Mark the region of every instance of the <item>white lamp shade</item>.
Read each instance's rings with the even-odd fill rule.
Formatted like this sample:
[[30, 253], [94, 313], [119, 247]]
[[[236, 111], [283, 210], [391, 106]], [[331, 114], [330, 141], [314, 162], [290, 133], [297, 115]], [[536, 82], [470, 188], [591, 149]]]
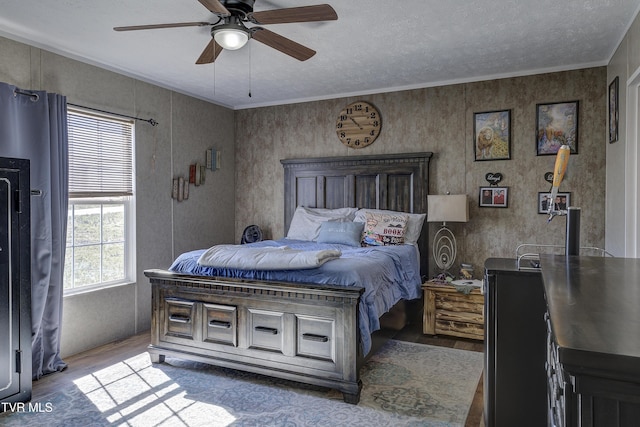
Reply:
[[215, 41], [224, 49], [231, 50], [235, 50], [239, 49], [245, 45], [248, 41], [248, 34], [244, 31], [237, 29], [230, 28], [228, 29], [221, 29], [216, 31], [214, 35]]
[[428, 206], [427, 221], [430, 222], [468, 222], [469, 218], [469, 207], [466, 194], [459, 195], [427, 195], [427, 202]]

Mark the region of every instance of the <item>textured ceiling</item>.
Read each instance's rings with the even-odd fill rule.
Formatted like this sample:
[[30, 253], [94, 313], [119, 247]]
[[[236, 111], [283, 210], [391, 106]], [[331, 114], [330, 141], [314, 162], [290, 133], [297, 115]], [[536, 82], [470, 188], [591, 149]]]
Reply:
[[332, 5], [339, 17], [337, 21], [269, 25], [264, 27], [318, 51], [311, 59], [301, 62], [253, 40], [239, 51], [222, 51], [215, 64], [195, 65], [196, 60], [210, 39], [210, 27], [191, 27], [115, 33], [112, 28], [118, 26], [197, 21], [215, 22], [215, 17], [196, 0], [0, 0], [0, 35], [20, 41], [228, 107], [238, 109], [416, 88], [595, 66], [606, 65], [639, 10], [640, 0], [401, 0], [256, 0], [255, 11], [327, 3]]

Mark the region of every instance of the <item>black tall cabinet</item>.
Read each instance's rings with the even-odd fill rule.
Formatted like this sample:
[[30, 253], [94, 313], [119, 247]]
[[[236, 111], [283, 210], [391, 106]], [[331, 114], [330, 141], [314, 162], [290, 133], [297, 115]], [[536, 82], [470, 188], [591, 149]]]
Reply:
[[[32, 387], [31, 322], [30, 213], [30, 171], [29, 160], [22, 159], [0, 158], [0, 243], [0, 402], [22, 402], [30, 400]], [[5, 405], [0, 405], [1, 412]]]
[[485, 360], [484, 383], [484, 419], [486, 427], [538, 427], [547, 425], [547, 378], [545, 369], [547, 332], [544, 318], [546, 307], [541, 272], [531, 269], [519, 270], [516, 259], [490, 258], [485, 261]]

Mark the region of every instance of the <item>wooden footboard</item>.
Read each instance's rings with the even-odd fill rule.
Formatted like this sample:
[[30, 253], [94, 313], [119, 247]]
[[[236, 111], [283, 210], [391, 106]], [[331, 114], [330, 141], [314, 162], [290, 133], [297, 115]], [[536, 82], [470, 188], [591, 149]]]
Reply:
[[343, 393], [345, 402], [358, 404], [362, 385], [358, 370], [362, 357], [359, 353], [358, 304], [363, 288], [348, 288], [326, 285], [309, 285], [280, 282], [268, 282], [223, 278], [214, 278], [177, 274], [164, 270], [146, 270], [145, 274], [152, 284], [152, 316], [151, 343], [148, 349], [154, 362], [162, 362], [165, 356], [172, 356], [255, 373], [336, 389]]

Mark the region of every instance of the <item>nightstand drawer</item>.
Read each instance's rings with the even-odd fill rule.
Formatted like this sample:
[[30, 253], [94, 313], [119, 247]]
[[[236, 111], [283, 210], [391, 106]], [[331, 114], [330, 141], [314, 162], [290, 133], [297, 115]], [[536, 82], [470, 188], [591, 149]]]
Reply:
[[457, 321], [440, 319], [437, 318], [435, 322], [435, 333], [438, 334], [456, 336], [467, 338], [482, 340], [484, 339], [484, 325], [482, 324]]
[[424, 296], [423, 333], [433, 335], [437, 334], [448, 335], [480, 340], [484, 340], [484, 296], [479, 288], [473, 290], [467, 294], [457, 291], [455, 287], [437, 283], [427, 282], [422, 285]]
[[460, 293], [451, 293], [449, 292], [443, 293], [435, 292], [435, 309], [453, 312], [474, 313], [480, 315], [480, 323], [483, 323], [484, 300], [483, 295], [475, 295], [473, 294], [467, 295]]

